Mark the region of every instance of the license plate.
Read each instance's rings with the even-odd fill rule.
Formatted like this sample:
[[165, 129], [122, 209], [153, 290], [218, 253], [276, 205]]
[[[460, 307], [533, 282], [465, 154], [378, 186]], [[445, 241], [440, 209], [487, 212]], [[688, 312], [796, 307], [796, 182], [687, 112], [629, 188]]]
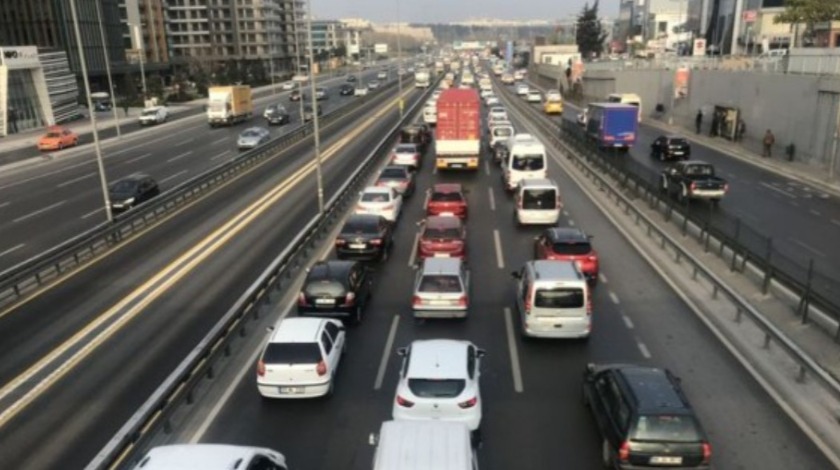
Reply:
[[335, 304], [335, 299], [316, 299], [315, 302], [315, 304], [322, 305], [328, 304], [329, 305]]
[[443, 253], [437, 252], [438, 253], [434, 253], [434, 257], [437, 258], [449, 258], [451, 254], [447, 253]]
[[431, 300], [427, 302], [429, 303], [427, 304], [434, 306], [438, 306], [449, 305], [450, 303], [449, 301], [445, 300]]
[[449, 167], [454, 168], [464, 168], [465, 165], [461, 163], [454, 163], [449, 165], [451, 166]]
[[289, 394], [300, 394], [304, 392], [304, 387], [280, 387], [280, 393]]
[[685, 153], [681, 151], [674, 151], [673, 154], [676, 155], [682, 155]]
[[683, 461], [683, 458], [678, 456], [654, 456], [650, 458], [650, 464], [669, 465], [681, 465]]
[[350, 243], [349, 248], [354, 249], [364, 249], [366, 245], [364, 244], [351, 244]]
[[554, 328], [558, 328], [558, 329], [563, 327], [563, 324], [553, 324]]

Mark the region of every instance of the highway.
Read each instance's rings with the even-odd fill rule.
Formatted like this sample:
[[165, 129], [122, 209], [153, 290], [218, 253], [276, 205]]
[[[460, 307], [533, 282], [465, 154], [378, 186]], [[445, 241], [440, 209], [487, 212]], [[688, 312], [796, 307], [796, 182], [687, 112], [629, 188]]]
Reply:
[[[317, 212], [311, 141], [303, 141], [245, 174], [103, 258], [11, 310], [0, 312], [0, 384], [0, 445], [4, 466], [29, 469], [82, 468], [210, 329], [250, 283]], [[397, 113], [392, 103], [397, 90], [391, 90], [381, 99], [367, 99], [367, 104], [324, 130], [322, 140], [326, 197], [330, 198], [346, 176], [390, 127]], [[175, 156], [181, 149], [170, 149], [159, 158]], [[406, 92], [410, 102], [420, 94], [410, 88]], [[42, 219], [40, 230], [50, 230], [51, 221]], [[341, 101], [334, 96], [329, 103]]]
[[[0, 228], [0, 272], [105, 221], [106, 217], [94, 150], [90, 149], [49, 163], [13, 171], [0, 177], [0, 215], [6, 221]], [[270, 128], [272, 137], [279, 136], [300, 125], [299, 103], [288, 101], [289, 91], [274, 97], [268, 95], [255, 100], [255, 116], [248, 122], [233, 126], [211, 129], [201, 115], [148, 128], [144, 133], [126, 137], [121, 141], [110, 140], [104, 147], [105, 172], [110, 183], [133, 173], [143, 172], [155, 177], [162, 192], [237, 156], [236, 137], [249, 126], [264, 126]], [[331, 97], [321, 102], [326, 113], [345, 104], [355, 105], [359, 98], [338, 95], [338, 85], [345, 81], [344, 76], [327, 80], [324, 84], [331, 89]], [[292, 123], [280, 126], [266, 126], [262, 113], [267, 105], [276, 102], [284, 105], [292, 116]], [[371, 69], [364, 72], [364, 80], [375, 77], [377, 70]]]
[[[532, 257], [532, 238], [540, 232], [538, 228], [516, 228], [512, 219], [513, 205], [502, 188], [499, 169], [488, 164], [475, 174], [437, 174], [432, 171], [431, 149], [419, 178], [417, 194], [407, 204], [396, 231], [395, 250], [388, 262], [377, 267], [374, 295], [363, 324], [348, 330], [348, 352], [339, 372], [333, 398], [307, 401], [262, 400], [255, 389], [254, 360], [262, 344], [252, 340], [247, 361], [215, 384], [232, 392], [224, 402], [205, 404], [201, 409], [221, 407], [219, 413], [206, 415], [209, 427], [181, 436], [182, 441], [218, 442], [272, 447], [284, 453], [292, 469], [369, 469], [373, 452], [367, 438], [390, 416], [400, 361], [393, 350], [421, 338], [466, 338], [489, 351], [482, 364], [481, 388], [484, 399], [483, 435], [485, 442], [478, 455], [482, 469], [600, 468], [600, 440], [594, 423], [581, 404], [581, 374], [587, 362], [635, 362], [669, 368], [679, 376], [712, 440], [715, 468], [746, 469], [830, 468], [830, 464], [767, 394], [721, 346], [703, 324], [577, 187], [574, 180], [560, 169], [555, 151], [548, 172], [562, 187], [566, 212], [559, 225], [585, 227], [601, 256], [602, 277], [594, 295], [594, 331], [590, 341], [522, 341], [515, 317], [513, 282], [509, 274]], [[414, 269], [412, 265], [417, 222], [423, 217], [423, 193], [434, 182], [462, 182], [469, 189], [468, 251], [473, 283], [469, 318], [465, 321], [413, 321], [410, 307]], [[519, 131], [535, 132], [514, 115]], [[295, 315], [289, 304], [274, 313]], [[381, 365], [385, 366], [381, 382], [377, 381]]]

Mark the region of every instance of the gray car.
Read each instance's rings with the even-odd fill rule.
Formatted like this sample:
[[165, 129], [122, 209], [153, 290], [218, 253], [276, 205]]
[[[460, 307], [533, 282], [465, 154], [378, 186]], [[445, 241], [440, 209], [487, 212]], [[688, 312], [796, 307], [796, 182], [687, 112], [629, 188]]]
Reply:
[[237, 145], [240, 150], [247, 150], [255, 148], [269, 141], [270, 139], [270, 133], [268, 129], [261, 127], [253, 127], [245, 130], [238, 136]]
[[416, 277], [412, 306], [414, 318], [467, 318], [469, 304], [469, 289], [470, 278], [469, 271], [462, 260], [458, 258], [444, 258], [434, 257], [425, 259]]

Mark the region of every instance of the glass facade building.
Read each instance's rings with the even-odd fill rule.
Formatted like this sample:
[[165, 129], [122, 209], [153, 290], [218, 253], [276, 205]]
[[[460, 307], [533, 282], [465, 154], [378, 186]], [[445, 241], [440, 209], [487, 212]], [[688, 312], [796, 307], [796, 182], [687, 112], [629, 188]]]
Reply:
[[38, 128], [54, 123], [52, 108], [43, 69], [41, 65], [36, 47], [28, 46], [0, 47], [0, 120], [0, 135], [6, 135], [22, 131], [27, 129]]

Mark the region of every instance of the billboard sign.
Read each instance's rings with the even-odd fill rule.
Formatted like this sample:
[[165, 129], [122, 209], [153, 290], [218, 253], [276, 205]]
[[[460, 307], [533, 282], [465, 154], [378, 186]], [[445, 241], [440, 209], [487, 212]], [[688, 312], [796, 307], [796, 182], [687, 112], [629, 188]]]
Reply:
[[689, 66], [683, 65], [678, 67], [674, 76], [674, 98], [679, 99], [688, 98], [690, 71]]
[[706, 56], [706, 47], [707, 43], [705, 38], [699, 38], [694, 40], [693, 49], [693, 56]]
[[388, 45], [385, 43], [376, 43], [378, 44], [374, 44], [374, 53], [379, 54], [387, 54], [388, 52]]
[[37, 47], [33, 46], [17, 46], [15, 47], [0, 47], [0, 64], [11, 69], [30, 68], [40, 67], [40, 62]]

